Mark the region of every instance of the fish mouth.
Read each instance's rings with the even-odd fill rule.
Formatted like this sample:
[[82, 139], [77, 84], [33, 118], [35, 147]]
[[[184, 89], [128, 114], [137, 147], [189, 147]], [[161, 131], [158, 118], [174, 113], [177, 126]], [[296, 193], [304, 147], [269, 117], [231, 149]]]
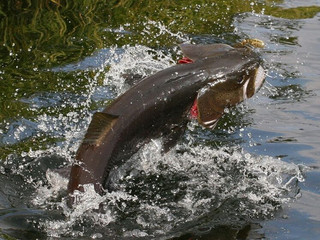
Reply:
[[264, 68], [261, 66], [260, 65], [256, 71], [255, 80], [255, 92], [257, 92], [261, 87], [264, 81], [266, 76]]
[[261, 66], [259, 66], [259, 67], [255, 69], [252, 75], [245, 83], [243, 86], [243, 99], [251, 98], [261, 87], [262, 86], [265, 79], [265, 71], [263, 67]]

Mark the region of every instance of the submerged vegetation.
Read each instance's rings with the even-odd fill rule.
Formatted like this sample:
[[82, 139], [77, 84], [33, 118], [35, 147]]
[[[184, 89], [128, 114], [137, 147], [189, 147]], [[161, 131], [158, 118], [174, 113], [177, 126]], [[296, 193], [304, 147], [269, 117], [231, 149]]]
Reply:
[[[63, 114], [65, 107], [59, 107], [53, 110], [49, 108], [33, 109], [27, 102], [23, 100], [44, 92], [63, 92], [69, 94], [80, 94], [86, 91], [86, 87], [92, 78], [98, 74], [93, 70], [67, 72], [51, 71], [55, 67], [77, 62], [93, 53], [98, 49], [107, 48], [113, 46], [121, 47], [125, 45], [144, 45], [154, 48], [168, 49], [183, 41], [183, 36], [197, 41], [197, 35], [209, 35], [208, 42], [224, 39], [230, 42], [236, 41], [239, 37], [234, 34], [233, 19], [234, 15], [247, 12], [251, 12], [289, 19], [310, 18], [320, 11], [320, 7], [304, 7], [285, 9], [276, 4], [282, 1], [256, 1], [242, 0], [230, 1], [226, 0], [208, 1], [204, 0], [192, 1], [174, 1], [168, 0], [152, 2], [144, 0], [135, 1], [129, 0], [91, 0], [77, 1], [55, 0], [9, 0], [0, 2], [0, 134], [7, 132], [10, 122], [23, 118], [31, 120], [40, 114], [58, 114], [57, 109]], [[35, 147], [35, 140], [39, 145], [48, 143], [42, 139], [30, 137], [30, 141], [21, 142], [17, 146], [4, 143], [0, 138], [0, 154], [1, 158], [10, 153], [22, 148]]]
[[320, 7], [302, 7], [291, 9], [283, 9], [270, 3], [261, 1], [254, 2], [246, 0], [229, 1], [225, 0], [215, 1], [193, 1], [183, 2], [177, 1], [173, 2], [168, 0], [158, 2], [140, 1], [131, 1], [127, 0], [119, 1], [88, 0], [79, 2], [71, 2], [63, 0], [48, 0], [42, 1], [36, 0], [30, 1], [11, 0], [0, 3], [0, 10], [1, 30], [0, 34], [2, 67], [7, 67], [10, 63], [18, 61], [25, 70], [29, 68], [31, 64], [39, 69], [43, 69], [58, 65], [74, 62], [98, 49], [114, 45], [121, 46], [127, 44], [142, 44], [157, 47], [176, 44], [180, 39], [169, 39], [170, 38], [163, 29], [153, 25], [152, 22], [158, 22], [174, 33], [181, 32], [188, 35], [207, 34], [219, 36], [233, 31], [232, 21], [235, 14], [246, 12], [252, 12], [287, 18], [307, 18], [312, 17], [320, 11]]

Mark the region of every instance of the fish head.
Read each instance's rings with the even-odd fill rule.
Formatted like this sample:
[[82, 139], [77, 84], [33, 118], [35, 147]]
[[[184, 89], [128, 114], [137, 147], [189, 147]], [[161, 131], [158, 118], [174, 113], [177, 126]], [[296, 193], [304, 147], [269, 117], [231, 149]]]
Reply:
[[252, 49], [257, 47], [261, 48], [265, 45], [261, 40], [255, 39], [248, 39], [233, 47], [226, 44], [215, 44], [203, 45], [181, 44], [180, 47], [185, 57], [192, 60], [196, 64], [201, 65], [203, 69], [209, 76], [209, 81], [207, 85], [199, 90], [197, 98], [191, 109], [191, 115], [194, 116], [196, 115], [200, 124], [205, 127], [213, 128], [224, 113], [225, 108], [233, 106], [253, 96], [263, 84], [265, 77], [265, 72], [261, 64], [261, 57]]
[[263, 83], [265, 78], [265, 72], [262, 66], [258, 62], [256, 64], [246, 69], [232, 73], [214, 81], [210, 83], [199, 91], [197, 98], [198, 121], [202, 126], [210, 128], [214, 128], [221, 117], [224, 113], [226, 108], [237, 105], [239, 103], [251, 97], [259, 90]]
[[229, 74], [222, 78], [214, 82], [209, 83], [205, 91], [209, 91], [208, 94], [214, 94], [216, 99], [216, 100], [220, 100], [216, 103], [225, 106], [233, 106], [240, 102], [252, 97], [255, 93], [259, 90], [263, 83], [265, 78], [265, 72], [261, 65], [253, 66], [252, 65], [251, 69], [244, 69], [244, 70]]

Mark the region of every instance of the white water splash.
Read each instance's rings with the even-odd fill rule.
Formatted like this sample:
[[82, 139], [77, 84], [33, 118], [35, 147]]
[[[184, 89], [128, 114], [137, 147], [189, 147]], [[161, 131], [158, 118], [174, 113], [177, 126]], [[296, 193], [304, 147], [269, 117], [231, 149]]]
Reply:
[[[94, 192], [93, 186], [87, 185], [85, 193], [78, 193], [79, 201], [73, 209], [68, 208], [65, 202], [54, 202], [54, 192], [38, 191], [38, 197], [46, 198], [50, 202], [49, 205], [56, 205], [63, 209], [63, 213], [67, 218], [63, 221], [45, 221], [44, 226], [48, 234], [52, 236], [57, 236], [74, 234], [81, 235], [86, 233], [75, 232], [81, 222], [90, 221], [101, 227], [105, 227], [114, 221], [124, 232], [124, 237], [160, 236], [171, 231], [176, 227], [186, 223], [196, 221], [220, 208], [224, 208], [224, 203], [232, 199], [237, 202], [236, 206], [230, 205], [228, 214], [223, 217], [227, 218], [233, 214], [254, 218], [260, 216], [269, 216], [284, 203], [288, 202], [296, 196], [296, 182], [305, 181], [298, 165], [285, 163], [275, 158], [264, 156], [254, 156], [239, 149], [222, 148], [218, 150], [207, 147], [196, 147], [192, 148], [180, 145], [166, 154], [161, 154], [161, 140], [154, 140], [143, 148], [126, 163], [116, 170], [113, 179], [116, 190], [103, 196], [101, 196]], [[130, 221], [122, 224], [119, 219], [121, 215], [132, 211], [137, 214], [130, 217]], [[55, 190], [61, 187], [60, 183], [50, 177], [52, 186]], [[102, 205], [105, 213], [95, 212]], [[184, 149], [183, 153], [176, 152]], [[171, 185], [167, 185], [170, 178]], [[150, 180], [150, 176], [155, 177]], [[174, 197], [176, 194], [179, 198]]]
[[118, 95], [122, 93], [127, 90], [124, 83], [125, 79], [124, 79], [123, 75], [127, 73], [130, 74], [137, 74], [143, 77], [150, 75], [161, 70], [169, 67], [175, 64], [172, 59], [172, 56], [165, 54], [161, 51], [157, 51], [153, 49], [149, 48], [145, 46], [138, 45], [136, 46], [124, 46], [122, 55], [113, 55], [104, 65], [110, 65], [111, 67], [107, 74], [103, 84], [109, 85], [111, 84], [116, 87]]

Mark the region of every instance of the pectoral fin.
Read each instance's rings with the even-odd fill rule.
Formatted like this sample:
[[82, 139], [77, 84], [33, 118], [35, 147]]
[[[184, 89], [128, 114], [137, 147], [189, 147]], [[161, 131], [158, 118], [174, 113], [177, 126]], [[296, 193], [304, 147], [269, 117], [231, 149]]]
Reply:
[[185, 44], [181, 44], [180, 47], [185, 57], [187, 57], [195, 61], [199, 59], [202, 59], [206, 57], [211, 57], [224, 54], [234, 48], [226, 44], [217, 44], [201, 45]]
[[118, 118], [118, 116], [116, 116], [101, 112], [96, 112], [93, 116], [92, 120], [85, 135], [83, 142], [88, 144], [90, 145], [99, 146], [101, 143], [103, 139], [108, 133], [111, 130]]
[[209, 128], [214, 128], [219, 120], [223, 114], [224, 110], [224, 106], [221, 106], [218, 98], [214, 91], [210, 89], [207, 89], [204, 93], [200, 93], [198, 96], [197, 100], [198, 118], [198, 122], [203, 126]]

